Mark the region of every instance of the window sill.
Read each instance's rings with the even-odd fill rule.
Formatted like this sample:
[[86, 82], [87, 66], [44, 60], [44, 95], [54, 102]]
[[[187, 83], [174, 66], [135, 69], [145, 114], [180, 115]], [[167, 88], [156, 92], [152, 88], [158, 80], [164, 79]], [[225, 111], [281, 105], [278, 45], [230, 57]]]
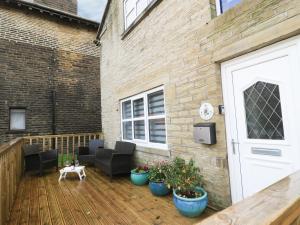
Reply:
[[168, 149], [156, 148], [152, 147], [148, 147], [137, 144], [137, 148], [136, 150], [137, 152], [141, 152], [149, 154], [157, 155], [166, 157], [170, 157], [170, 151]]
[[141, 152], [147, 153], [150, 154], [158, 155], [168, 157], [170, 157], [170, 151], [167, 144], [152, 144], [139, 142], [127, 140], [121, 140], [123, 141], [130, 142], [136, 144], [136, 151]]
[[163, 0], [153, 0], [153, 2], [148, 5], [144, 10], [134, 21], [129, 27], [125, 29], [125, 30], [121, 35], [121, 40], [125, 39], [126, 36], [141, 22], [145, 17], [149, 15], [149, 13]]

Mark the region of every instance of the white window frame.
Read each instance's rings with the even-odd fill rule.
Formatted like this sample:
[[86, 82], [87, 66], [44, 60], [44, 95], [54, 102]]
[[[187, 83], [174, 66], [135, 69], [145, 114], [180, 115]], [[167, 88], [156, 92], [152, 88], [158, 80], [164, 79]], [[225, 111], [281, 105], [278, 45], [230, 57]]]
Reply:
[[217, 16], [218, 16], [224, 13], [223, 11], [222, 13], [221, 0], [215, 0], [216, 6]]
[[[124, 20], [125, 30], [131, 26], [136, 20], [145, 10], [143, 10], [139, 13], [137, 13], [137, 5], [140, 0], [133, 0], [135, 1], [135, 5], [134, 9], [135, 13], [135, 17], [133, 21], [129, 24], [127, 24], [127, 19], [126, 19], [128, 14], [130, 13], [128, 12], [126, 12], [126, 5], [127, 1], [130, 1], [128, 0], [123, 0], [123, 10], [124, 18], [123, 16]], [[147, 0], [147, 5], [145, 9], [148, 7], [153, 0]]]
[[[9, 111], [9, 130], [12, 131], [25, 131], [26, 129], [26, 109], [24, 108], [10, 108]], [[24, 112], [24, 128], [19, 129], [17, 128], [13, 128], [12, 123], [12, 115], [13, 111], [20, 111]]]
[[[153, 89], [134, 96], [124, 99], [120, 101], [121, 127], [121, 135], [122, 141], [125, 141], [134, 143], [138, 145], [139, 146], [153, 148], [159, 149], [168, 150], [167, 133], [166, 115], [165, 102], [165, 94], [164, 87], [160, 87]], [[165, 121], [165, 128], [166, 142], [165, 144], [157, 143], [150, 142], [149, 125], [149, 120], [151, 120], [152, 119], [164, 119]], [[164, 114], [159, 115], [151, 116], [148, 115], [148, 95], [159, 91], [163, 91], [164, 103]], [[142, 98], [143, 98], [144, 102], [144, 116], [142, 117], [134, 118], [133, 115], [133, 101]], [[140, 121], [143, 120], [145, 124], [145, 140], [137, 139], [135, 139], [134, 128], [134, 121]], [[123, 122], [132, 122], [132, 140], [124, 139], [123, 130]], [[131, 118], [129, 119], [123, 119], [123, 103], [127, 101], [131, 101]]]
[[222, 0], [215, 0], [216, 5], [216, 9], [217, 13], [218, 16], [222, 14], [221, 6], [221, 2], [220, 1]]

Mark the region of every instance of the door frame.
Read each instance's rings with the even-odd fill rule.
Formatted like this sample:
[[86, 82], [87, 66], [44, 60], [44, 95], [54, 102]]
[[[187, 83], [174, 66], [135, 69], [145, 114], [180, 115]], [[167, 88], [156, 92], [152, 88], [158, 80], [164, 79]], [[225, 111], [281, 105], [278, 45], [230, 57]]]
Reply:
[[[232, 202], [235, 203], [243, 199], [243, 193], [242, 180], [240, 158], [239, 152], [237, 120], [236, 119], [235, 101], [228, 100], [234, 96], [233, 87], [233, 77], [231, 72], [237, 69], [243, 68], [260, 62], [263, 57], [268, 57], [271, 53], [288, 47], [295, 46], [298, 53], [297, 62], [299, 62], [295, 64], [295, 73], [300, 70], [300, 35], [280, 42], [276, 43], [253, 52], [225, 62], [221, 63], [222, 90], [223, 94], [223, 100], [225, 108], [225, 120], [226, 138], [228, 159], [229, 169], [230, 183], [231, 193]], [[296, 103], [295, 110], [300, 111], [300, 107]], [[300, 120], [298, 117], [297, 120], [298, 124], [300, 124]], [[234, 148], [236, 154], [233, 154]]]

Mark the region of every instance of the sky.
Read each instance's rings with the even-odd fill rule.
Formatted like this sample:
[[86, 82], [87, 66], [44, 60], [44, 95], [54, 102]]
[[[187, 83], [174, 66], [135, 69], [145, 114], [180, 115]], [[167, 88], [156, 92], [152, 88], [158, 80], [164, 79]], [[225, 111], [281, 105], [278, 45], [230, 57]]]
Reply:
[[100, 21], [102, 17], [107, 0], [78, 0], [78, 16], [89, 19], [95, 21], [100, 22]]

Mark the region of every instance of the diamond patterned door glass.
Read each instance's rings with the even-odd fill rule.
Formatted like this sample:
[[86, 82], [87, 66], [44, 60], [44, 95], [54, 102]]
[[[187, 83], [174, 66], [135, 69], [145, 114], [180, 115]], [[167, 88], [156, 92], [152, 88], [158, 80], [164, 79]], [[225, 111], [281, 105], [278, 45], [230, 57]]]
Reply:
[[283, 140], [284, 138], [284, 130], [283, 125], [281, 105], [280, 94], [278, 85], [259, 81], [244, 91], [244, 97], [246, 114], [247, 132], [249, 139], [260, 139]]

